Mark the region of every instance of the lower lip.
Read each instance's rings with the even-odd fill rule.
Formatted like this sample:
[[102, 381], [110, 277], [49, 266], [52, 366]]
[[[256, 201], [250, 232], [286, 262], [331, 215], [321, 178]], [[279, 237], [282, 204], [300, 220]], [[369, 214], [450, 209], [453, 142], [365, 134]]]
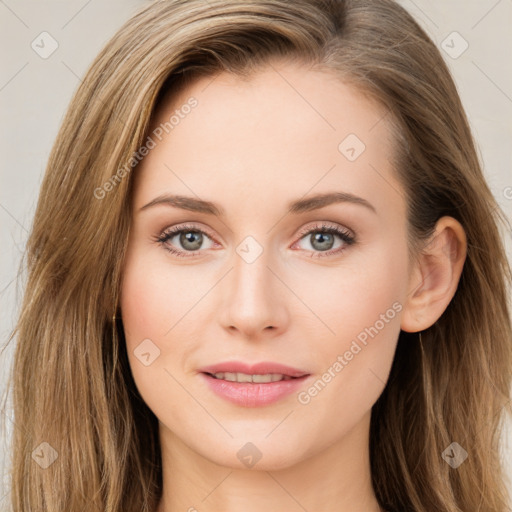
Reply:
[[302, 386], [309, 375], [297, 378], [267, 383], [243, 383], [227, 381], [222, 379], [217, 379], [205, 373], [200, 373], [214, 393], [231, 402], [244, 407], [255, 407], [269, 405], [298, 390]]

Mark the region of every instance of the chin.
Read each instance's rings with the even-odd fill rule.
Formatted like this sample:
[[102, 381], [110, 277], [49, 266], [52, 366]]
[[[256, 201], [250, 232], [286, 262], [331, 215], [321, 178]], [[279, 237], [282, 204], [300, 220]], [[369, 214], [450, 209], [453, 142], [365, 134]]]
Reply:
[[298, 463], [306, 457], [306, 453], [302, 452], [300, 444], [296, 447], [292, 446], [285, 446], [276, 439], [274, 443], [263, 437], [261, 439], [255, 438], [251, 441], [245, 436], [243, 440], [233, 439], [222, 449], [216, 440], [217, 448], [215, 452], [202, 452], [202, 456], [206, 458], [215, 464], [235, 470], [268, 471], [276, 471], [286, 469]]

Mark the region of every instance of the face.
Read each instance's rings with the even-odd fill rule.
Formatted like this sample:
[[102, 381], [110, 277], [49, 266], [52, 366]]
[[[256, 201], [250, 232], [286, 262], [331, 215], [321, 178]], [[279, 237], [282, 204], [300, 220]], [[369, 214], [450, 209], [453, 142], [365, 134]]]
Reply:
[[[201, 79], [167, 100], [156, 114], [150, 151], [136, 170], [134, 185], [132, 227], [124, 269], [120, 304], [130, 365], [140, 394], [159, 420], [162, 435], [186, 444], [195, 454], [224, 466], [241, 467], [240, 449], [262, 453], [259, 469], [285, 468], [336, 444], [370, 417], [371, 408], [383, 390], [391, 365], [400, 329], [401, 311], [409, 290], [405, 202], [401, 185], [396, 181], [390, 161], [394, 148], [383, 110], [333, 75], [292, 64], [281, 63], [264, 68], [247, 81], [226, 73]], [[227, 373], [278, 374], [279, 379], [292, 368], [299, 373], [283, 381], [256, 383], [227, 382], [233, 375], [207, 376], [204, 368], [227, 362]], [[262, 362], [285, 365], [287, 369], [269, 366], [249, 367]], [[174, 116], [171, 129], [158, 128]]]

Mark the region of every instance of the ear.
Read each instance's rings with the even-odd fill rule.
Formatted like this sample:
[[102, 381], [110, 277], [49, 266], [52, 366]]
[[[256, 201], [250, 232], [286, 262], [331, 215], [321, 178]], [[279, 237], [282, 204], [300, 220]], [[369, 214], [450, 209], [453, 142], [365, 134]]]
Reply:
[[435, 230], [428, 243], [419, 256], [418, 261], [411, 271], [409, 281], [408, 294], [403, 311], [401, 322], [401, 329], [408, 332], [416, 332], [426, 329], [436, 322], [445, 310], [456, 292], [467, 253], [467, 239], [463, 228], [459, 222], [451, 217], [445, 216], [438, 220]]

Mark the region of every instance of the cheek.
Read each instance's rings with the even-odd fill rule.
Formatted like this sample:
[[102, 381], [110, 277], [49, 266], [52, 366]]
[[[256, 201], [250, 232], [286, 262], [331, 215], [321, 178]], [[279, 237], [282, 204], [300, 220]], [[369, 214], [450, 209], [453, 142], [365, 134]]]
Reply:
[[148, 248], [137, 246], [129, 248], [124, 266], [120, 301], [122, 321], [125, 335], [128, 358], [134, 379], [141, 395], [149, 406], [157, 411], [163, 398], [163, 389], [168, 394], [174, 394], [175, 382], [171, 376], [190, 367], [190, 356], [196, 349], [201, 340], [197, 330], [200, 301], [212, 286], [211, 278], [189, 266], [171, 266], [164, 249]]
[[301, 290], [301, 295], [316, 316], [323, 321], [321, 327], [325, 335], [331, 333], [331, 339], [346, 340], [355, 336], [366, 328], [376, 323], [384, 314], [388, 320], [398, 320], [397, 311], [401, 310], [407, 279], [407, 250], [405, 244], [399, 245], [384, 241], [373, 249], [365, 248], [354, 252], [337, 268], [327, 268], [305, 269], [300, 274], [306, 278], [295, 283]]
[[[138, 247], [128, 251], [124, 267], [120, 301], [122, 322], [125, 335], [127, 353], [130, 367], [137, 388], [146, 405], [158, 416], [169, 407], [169, 403], [175, 402], [171, 376], [167, 372], [174, 373], [169, 360], [169, 343], [173, 342], [172, 332], [166, 336], [176, 322], [180, 307], [180, 299], [174, 292], [175, 287], [169, 280], [159, 262]], [[174, 364], [180, 364], [181, 353], [171, 350]]]
[[132, 350], [144, 339], [158, 340], [164, 331], [165, 316], [165, 306], [166, 302], [161, 300], [159, 289], [160, 284], [156, 278], [154, 269], [147, 271], [148, 267], [140, 263], [126, 264], [121, 294], [121, 314], [128, 348]]
[[144, 363], [149, 363], [148, 368], [155, 369], [162, 365], [163, 343], [165, 334], [172, 326], [169, 312], [173, 307], [171, 300], [174, 294], [164, 292], [170, 288], [170, 283], [162, 277], [162, 270], [159, 265], [149, 253], [136, 245], [129, 247], [123, 271], [123, 277], [120, 302], [122, 322], [126, 340], [126, 346], [134, 377], [136, 377]]
[[176, 268], [171, 271], [169, 263], [162, 252], [137, 249], [129, 253], [124, 268], [124, 275], [121, 293], [121, 312], [127, 340], [127, 345], [133, 346], [145, 338], [154, 339], [157, 344], [162, 345], [172, 339], [173, 335], [181, 326], [175, 327], [204, 293], [200, 288], [197, 279], [190, 267]]
[[307, 298], [306, 302], [318, 319], [316, 333], [318, 348], [311, 351], [316, 367], [345, 377], [336, 379], [337, 383], [333, 387], [348, 386], [359, 393], [364, 392], [364, 385], [374, 380], [377, 387], [371, 393], [382, 389], [392, 363], [400, 328], [401, 312], [403, 308], [405, 285], [407, 281], [407, 249], [405, 243], [383, 241], [378, 247], [362, 250], [345, 261], [343, 267], [317, 269], [312, 273], [303, 273], [309, 277], [303, 282], [301, 294]]
[[[297, 399], [320, 429], [327, 423], [339, 433], [350, 426], [370, 410], [384, 389], [393, 360], [400, 328], [404, 284], [407, 265], [405, 247], [384, 244], [374, 251], [367, 251], [357, 259], [357, 265], [345, 267], [338, 272], [331, 273], [328, 279], [316, 280], [317, 285], [313, 287], [314, 279], [309, 280], [308, 303], [323, 321], [319, 328], [323, 334], [316, 339], [317, 349], [310, 350], [315, 366], [319, 372], [318, 379], [298, 395]], [[319, 291], [318, 282], [324, 283], [323, 293]]]

